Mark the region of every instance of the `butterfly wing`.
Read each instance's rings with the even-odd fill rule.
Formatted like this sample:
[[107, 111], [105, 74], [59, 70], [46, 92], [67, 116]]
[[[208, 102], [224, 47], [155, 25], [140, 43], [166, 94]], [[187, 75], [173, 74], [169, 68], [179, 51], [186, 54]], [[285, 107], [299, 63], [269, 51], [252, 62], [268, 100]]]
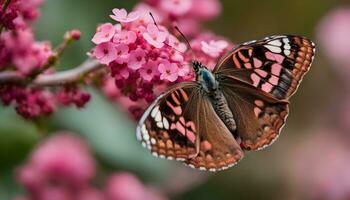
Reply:
[[297, 36], [273, 36], [257, 41], [248, 42], [238, 46], [229, 54], [222, 59], [215, 68], [213, 72], [225, 76], [231, 76], [250, 84], [266, 93], [271, 93], [276, 99], [288, 99], [297, 89], [305, 73], [308, 71], [313, 59], [315, 52], [315, 46], [313, 42], [303, 37]]
[[253, 86], [247, 83], [235, 79], [227, 78], [220, 81], [220, 86], [226, 99], [227, 99], [228, 105], [234, 116], [237, 126], [237, 133], [241, 140], [241, 147], [246, 150], [259, 150], [273, 143], [277, 138], [285, 122], [288, 112], [288, 102], [276, 99], [273, 95], [262, 92], [258, 90]]
[[226, 127], [216, 114], [211, 105], [209, 100], [201, 91], [197, 83], [191, 82], [177, 84], [166, 93], [159, 96], [144, 113], [137, 127], [137, 137], [145, 147], [149, 149], [153, 155], [158, 157], [181, 161], [194, 168], [198, 168], [202, 170], [216, 171], [221, 169], [225, 169], [233, 165], [244, 156], [240, 146]]

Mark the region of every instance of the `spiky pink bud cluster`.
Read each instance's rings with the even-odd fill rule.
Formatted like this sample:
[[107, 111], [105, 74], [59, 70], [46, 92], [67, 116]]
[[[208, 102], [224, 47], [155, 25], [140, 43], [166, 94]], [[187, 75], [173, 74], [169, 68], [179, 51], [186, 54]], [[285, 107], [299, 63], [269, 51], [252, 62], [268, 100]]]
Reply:
[[[142, 3], [137, 5], [133, 11], [129, 13], [124, 9], [113, 9], [110, 17], [117, 22], [116, 24], [108, 23], [104, 23], [97, 27], [96, 33], [92, 39], [96, 46], [92, 51], [92, 55], [102, 64], [108, 65], [116, 86], [113, 90], [117, 90], [120, 92], [112, 92], [109, 79], [104, 86], [107, 95], [112, 94], [113, 99], [121, 103], [136, 119], [139, 118], [146, 106], [161, 92], [168, 86], [175, 83], [185, 81], [190, 81], [194, 79], [193, 71], [190, 64], [194, 55], [204, 64], [211, 68], [214, 67], [218, 59], [226, 50], [233, 46], [227, 40], [210, 33], [198, 33], [192, 36], [190, 41], [193, 51], [191, 52], [186, 44], [178, 39], [175, 30], [171, 26], [181, 18], [197, 19], [198, 22], [202, 21], [188, 13], [191, 8], [193, 1], [180, 1], [175, 10], [170, 10], [161, 3], [163, 1], [152, 1], [148, 4]], [[128, 102], [123, 98], [119, 101], [124, 96], [128, 97], [129, 101], [136, 102], [136, 104]], [[150, 14], [151, 10], [157, 24], [155, 24]], [[170, 3], [176, 3], [172, 1]]]

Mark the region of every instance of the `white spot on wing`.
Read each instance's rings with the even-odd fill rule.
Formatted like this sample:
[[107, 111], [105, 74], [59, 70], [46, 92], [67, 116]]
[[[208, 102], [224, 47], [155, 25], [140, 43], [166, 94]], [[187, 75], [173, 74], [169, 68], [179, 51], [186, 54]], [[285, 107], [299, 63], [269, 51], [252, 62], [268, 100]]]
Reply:
[[158, 124], [156, 124], [159, 128], [163, 128], [163, 124], [160, 120], [159, 122], [156, 123]]
[[160, 112], [158, 111], [155, 116], [155, 121], [157, 122], [161, 121], [162, 117]]
[[281, 51], [281, 48], [275, 46], [267, 45], [263, 45], [271, 51], [271, 52], [276, 53], [281, 53], [282, 49]]
[[163, 122], [164, 128], [168, 130], [169, 128], [169, 124], [168, 120], [164, 117], [163, 118]]
[[156, 157], [158, 157], [158, 153], [156, 152], [152, 152], [152, 155]]
[[152, 145], [156, 144], [156, 140], [153, 138], [150, 139], [151, 144], [154, 144]]
[[290, 53], [290, 50], [284, 50], [284, 54], [287, 56], [290, 55], [291, 51]]
[[154, 118], [159, 111], [159, 106], [155, 106], [157, 107], [154, 107], [151, 113], [151, 117], [153, 117]]
[[278, 40], [274, 40], [270, 42], [267, 43], [270, 45], [280, 46], [283, 44]]

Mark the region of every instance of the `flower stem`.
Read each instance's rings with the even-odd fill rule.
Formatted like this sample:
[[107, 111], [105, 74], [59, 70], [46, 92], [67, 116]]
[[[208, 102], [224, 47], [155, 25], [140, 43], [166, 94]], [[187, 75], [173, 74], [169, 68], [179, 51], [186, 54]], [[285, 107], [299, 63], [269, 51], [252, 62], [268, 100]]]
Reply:
[[102, 65], [96, 60], [88, 59], [78, 66], [72, 69], [52, 74], [39, 74], [36, 78], [32, 80], [28, 80], [28, 78], [22, 75], [17, 72], [12, 71], [4, 72], [0, 72], [0, 84], [11, 84], [24, 85], [36, 87], [58, 86], [67, 84], [76, 83], [84, 79], [87, 75], [100, 69], [104, 68], [104, 65]]

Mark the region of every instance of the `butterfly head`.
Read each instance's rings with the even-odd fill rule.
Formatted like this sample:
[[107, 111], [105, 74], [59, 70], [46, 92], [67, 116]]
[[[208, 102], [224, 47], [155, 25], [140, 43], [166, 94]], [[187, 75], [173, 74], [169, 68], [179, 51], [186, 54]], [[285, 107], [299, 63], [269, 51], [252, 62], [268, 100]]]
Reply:
[[192, 62], [192, 66], [195, 73], [198, 74], [201, 68], [205, 68], [206, 67], [199, 62], [200, 61], [194, 60]]
[[201, 84], [205, 91], [209, 92], [218, 88], [218, 84], [213, 74], [207, 69], [205, 65], [203, 65], [198, 61], [194, 60], [193, 62], [192, 60], [193, 70], [195, 71], [196, 77], [197, 82], [198, 82]]

